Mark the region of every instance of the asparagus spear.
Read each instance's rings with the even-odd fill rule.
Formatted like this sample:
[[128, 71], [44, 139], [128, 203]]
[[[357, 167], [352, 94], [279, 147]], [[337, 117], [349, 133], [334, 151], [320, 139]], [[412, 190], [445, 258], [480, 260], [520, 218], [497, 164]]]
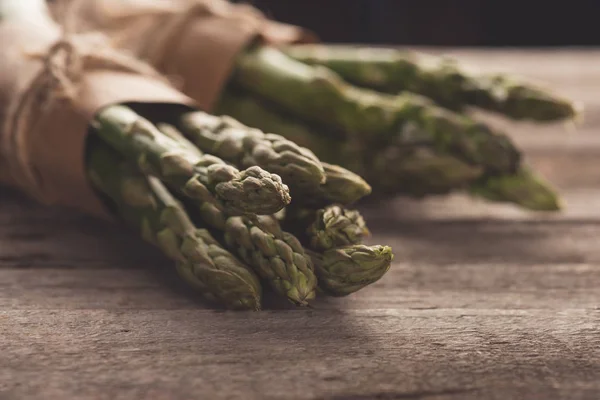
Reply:
[[211, 202], [237, 213], [253, 213], [268, 214], [278, 211], [291, 201], [287, 186], [283, 184], [280, 177], [255, 166], [241, 172], [218, 158], [210, 155], [200, 155], [195, 151], [188, 150], [180, 143], [163, 134], [152, 124], [125, 106], [110, 106], [99, 112], [93, 122], [98, 134], [108, 143], [127, 157], [136, 160], [138, 166], [143, 172], [156, 176], [179, 192], [197, 201]]
[[178, 143], [181, 147], [186, 149], [189, 151], [194, 151], [196, 155], [201, 157], [204, 153], [199, 149], [180, 132], [176, 127], [172, 125], [167, 123], [162, 122], [156, 124], [156, 127], [165, 135], [171, 138], [173, 141]]
[[338, 247], [347, 246], [361, 243], [364, 238], [370, 235], [364, 219], [358, 210], [349, 209], [336, 205], [331, 205], [315, 212], [312, 223], [308, 226], [307, 233], [310, 240], [310, 249], [325, 251]]
[[297, 239], [289, 233], [277, 229], [278, 225], [270, 221], [271, 216], [250, 217], [246, 216], [230, 216], [210, 203], [201, 203], [191, 210], [194, 220], [199, 220], [208, 225], [223, 235], [223, 240], [230, 250], [234, 252], [249, 265], [278, 293], [286, 297], [292, 302], [299, 305], [304, 305], [315, 296], [316, 280], [311, 259], [299, 244]]
[[[278, 132], [293, 141], [309, 148], [323, 160], [339, 163], [359, 173], [367, 179], [377, 193], [384, 194], [399, 194], [417, 197], [435, 194], [444, 194], [454, 190], [468, 189], [474, 195], [498, 202], [511, 202], [529, 210], [559, 210], [560, 201], [551, 186], [539, 179], [531, 179], [519, 169], [513, 174], [484, 175], [484, 169], [480, 166], [467, 163], [450, 154], [444, 153], [435, 148], [434, 141], [429, 134], [411, 124], [406, 124], [398, 133], [393, 143], [380, 146], [358, 146], [348, 139], [336, 139], [296, 119], [288, 117], [267, 105], [263, 100], [228, 90], [219, 102], [218, 111], [229, 114], [247, 124], [262, 129]], [[512, 191], [498, 189], [498, 180], [510, 182]], [[514, 191], [519, 187], [519, 197]]]
[[179, 119], [182, 131], [193, 140], [195, 145], [204, 151], [214, 154], [240, 168], [257, 165], [281, 176], [286, 184], [291, 187], [295, 203], [307, 203], [318, 206], [334, 202], [350, 204], [371, 193], [371, 187], [359, 176], [341, 167], [321, 162], [312, 152], [277, 134], [266, 134], [255, 128], [251, 128], [227, 116], [217, 117], [201, 112], [187, 113]]
[[342, 165], [351, 161], [361, 161], [354, 155], [347, 144], [351, 141], [343, 135], [335, 136], [334, 133], [328, 132], [321, 134], [306, 122], [302, 122], [296, 117], [284, 112], [263, 99], [232, 87], [227, 87], [220, 97], [215, 106], [215, 113], [222, 115], [230, 115], [246, 125], [270, 132], [276, 132], [302, 147], [308, 148], [321, 159], [333, 164]]
[[225, 241], [229, 247], [237, 249], [238, 255], [246, 262], [254, 267], [260, 277], [268, 281], [276, 292], [283, 294], [295, 304], [304, 305], [310, 300], [314, 298], [317, 282], [312, 262], [300, 243], [294, 236], [281, 230], [275, 219], [269, 216], [258, 216], [254, 221], [247, 217], [229, 217], [225, 224]]
[[296, 190], [301, 191], [306, 188], [311, 189], [320, 185], [325, 182], [325, 176], [322, 165], [316, 156], [309, 150], [301, 147], [279, 135], [273, 134], [266, 134], [255, 128], [250, 128], [229, 117], [218, 117], [200, 111], [184, 114], [180, 120], [180, 127], [185, 134], [193, 140], [194, 144], [203, 151], [217, 156], [239, 167], [248, 167], [256, 165], [281, 176], [285, 183], [292, 188], [292, 193]]
[[336, 248], [323, 252], [316, 252], [307, 250], [315, 265], [315, 271], [319, 280], [319, 289], [328, 295], [337, 297], [351, 294], [377, 281], [389, 270], [393, 256], [392, 249], [388, 246], [375, 245], [371, 246], [356, 244], [345, 247]]
[[316, 251], [325, 251], [333, 248], [338, 247], [361, 243], [363, 239], [370, 234], [363, 217], [357, 210], [349, 209], [337, 204], [333, 204], [317, 210], [302, 208], [288, 208], [285, 216], [283, 219], [284, 228], [288, 229], [296, 235], [303, 242], [307, 244], [307, 248]]
[[388, 93], [397, 93], [403, 91], [421, 94], [452, 110], [461, 111], [468, 105], [495, 112], [516, 120], [530, 120], [545, 122], [574, 118], [580, 110], [572, 101], [561, 97], [551, 91], [518, 78], [499, 74], [483, 74], [469, 71], [447, 57], [436, 57], [420, 53], [391, 49], [319, 45], [301, 45], [287, 47], [285, 53], [295, 59], [310, 65], [321, 65], [330, 68], [352, 84]]
[[[468, 164], [450, 155], [438, 152], [429, 144], [425, 142], [412, 145], [390, 145], [377, 152], [368, 165], [366, 176], [378, 192], [384, 194], [408, 194], [412, 197], [420, 198], [430, 195], [440, 195], [467, 188], [471, 183], [482, 176], [484, 170], [480, 166]], [[502, 201], [502, 196], [497, 196], [496, 201]]]
[[254, 273], [223, 248], [218, 243], [205, 229], [197, 229], [190, 220], [184, 208], [175, 199], [157, 178], [145, 176], [123, 161], [116, 152], [97, 139], [92, 144], [87, 166], [89, 177], [95, 188], [108, 197], [118, 216], [133, 229], [138, 231], [143, 239], [157, 246], [169, 257], [175, 261], [179, 274], [193, 287], [197, 288], [206, 299], [220, 303], [229, 308], [260, 310], [261, 286]]
[[360, 176], [338, 165], [322, 162], [325, 171], [326, 181], [324, 184], [317, 188], [315, 192], [308, 192], [304, 199], [304, 204], [315, 206], [321, 206], [331, 203], [339, 203], [347, 205], [354, 203], [371, 193], [371, 186]]
[[436, 148], [454, 155], [467, 163], [484, 166], [486, 170], [495, 173], [515, 172], [520, 162], [520, 154], [507, 136], [493, 131], [490, 127], [444, 109], [435, 105], [424, 97], [409, 93], [393, 96], [355, 87], [348, 84], [332, 71], [322, 66], [310, 66], [292, 59], [276, 49], [268, 46], [253, 46], [238, 57], [233, 78], [234, 82], [245, 89], [276, 104], [298, 117], [344, 133], [352, 137], [358, 137], [380, 141], [393, 139], [405, 123], [411, 122], [434, 138]]
[[484, 178], [484, 180], [476, 182], [470, 187], [470, 193], [492, 201], [499, 201], [515, 203], [527, 209], [538, 211], [556, 211], [562, 208], [561, 200], [548, 183], [540, 176], [536, 174], [527, 167], [523, 167], [515, 174], [503, 176], [493, 176]]
[[379, 280], [389, 269], [393, 256], [391, 248], [387, 246], [365, 246], [360, 243], [369, 233], [362, 215], [356, 210], [347, 209], [337, 205], [331, 205], [320, 210], [296, 209], [288, 210], [283, 223], [297, 233], [308, 249], [307, 253], [311, 256], [319, 282], [319, 291], [332, 296], [345, 296], [361, 289]]

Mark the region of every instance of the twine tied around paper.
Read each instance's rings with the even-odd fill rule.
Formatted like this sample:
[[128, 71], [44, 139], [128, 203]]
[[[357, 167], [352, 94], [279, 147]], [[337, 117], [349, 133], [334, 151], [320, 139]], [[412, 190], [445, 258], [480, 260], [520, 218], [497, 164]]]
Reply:
[[74, 20], [79, 32], [90, 30], [103, 30], [116, 48], [126, 49], [136, 56], [152, 65], [169, 79], [171, 85], [195, 100], [198, 106], [206, 111], [212, 111], [219, 96], [234, 70], [236, 57], [248, 46], [256, 42], [274, 45], [298, 43], [318, 42], [318, 37], [313, 33], [300, 27], [271, 20], [258, 9], [248, 4], [235, 4], [224, 0], [62, 0], [63, 7], [54, 7], [54, 15], [67, 15]]
[[[193, 0], [185, 4], [174, 4], [170, 7], [160, 7], [151, 11], [140, 9], [138, 13], [127, 16], [123, 15], [123, 22], [128, 19], [134, 20], [148, 13], [147, 15], [166, 17], [156, 29], [149, 35], [145, 36], [138, 49], [140, 55], [152, 65], [157, 66], [165, 73], [169, 73], [170, 66], [169, 59], [171, 54], [177, 48], [177, 44], [181, 37], [185, 35], [190, 26], [204, 18], [213, 16], [223, 18], [228, 18], [255, 31], [258, 36], [262, 33], [269, 35], [272, 42], [289, 41], [294, 40], [283, 33], [283, 24], [280, 30], [266, 30], [268, 23], [272, 24], [261, 11], [248, 4], [232, 4], [223, 0]], [[124, 32], [112, 35], [113, 43], [118, 47], [127, 47], [123, 45], [130, 40], [132, 32]], [[135, 30], [135, 24], [131, 24], [133, 30]], [[115, 23], [120, 18], [114, 18]]]
[[100, 69], [131, 73], [141, 74], [159, 79], [164, 79], [150, 66], [113, 49], [106, 38], [99, 33], [68, 34], [66, 28], [59, 39], [46, 50], [30, 52], [25, 52], [24, 56], [39, 60], [42, 67], [26, 89], [9, 110], [4, 129], [5, 135], [3, 148], [12, 180], [40, 201], [44, 201], [44, 183], [29, 153], [30, 143], [45, 133], [37, 122], [58, 102], [66, 102], [65, 107], [72, 107], [77, 111], [74, 101], [78, 95], [80, 83], [87, 72]]

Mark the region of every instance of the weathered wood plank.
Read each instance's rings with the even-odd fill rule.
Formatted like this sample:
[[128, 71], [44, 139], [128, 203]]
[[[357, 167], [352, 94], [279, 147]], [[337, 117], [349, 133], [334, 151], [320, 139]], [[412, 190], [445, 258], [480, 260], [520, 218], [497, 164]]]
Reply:
[[351, 399], [452, 398], [457, 399], [556, 398], [593, 399], [600, 389], [600, 337], [597, 330], [600, 323], [600, 311], [506, 311], [458, 309], [452, 310], [373, 310], [359, 311], [305, 311], [250, 313], [217, 313], [206, 311], [144, 311], [114, 312], [98, 310], [74, 311], [2, 311], [0, 317], [7, 322], [0, 325], [0, 385], [12, 399], [30, 396], [47, 399], [91, 396], [98, 399], [136, 398], [187, 399], [191, 397], [241, 399]]
[[[501, 264], [459, 264], [449, 265], [397, 262], [383, 280], [347, 298], [333, 299], [325, 297], [314, 304], [315, 309], [349, 309], [392, 308], [409, 309], [440, 308], [513, 309], [562, 309], [567, 308], [600, 309], [600, 297], [597, 292], [600, 279], [600, 264], [559, 264], [517, 265], [509, 263]], [[5, 270], [0, 273], [0, 309], [26, 310], [51, 309], [99, 309], [118, 310], [144, 309], [155, 310], [178, 309], [195, 309], [204, 306], [195, 294], [178, 281], [174, 273], [140, 269], [131, 270], [119, 268], [92, 270], [83, 267], [79, 269], [22, 269]], [[281, 307], [281, 299], [269, 294], [266, 308]]]

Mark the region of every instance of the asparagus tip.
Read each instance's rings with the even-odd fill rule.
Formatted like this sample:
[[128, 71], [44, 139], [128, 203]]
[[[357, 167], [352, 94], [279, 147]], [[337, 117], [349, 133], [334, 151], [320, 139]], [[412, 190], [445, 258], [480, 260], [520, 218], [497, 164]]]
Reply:
[[309, 301], [314, 299], [316, 295], [315, 288], [307, 285], [298, 285], [291, 290], [288, 290], [286, 294], [289, 301], [298, 306], [302, 306], [304, 307], [309, 306]]
[[563, 207], [562, 200], [549, 183], [545, 182], [542, 178], [525, 169], [522, 169], [513, 175], [494, 177], [490, 177], [471, 188], [473, 193], [487, 199], [492, 201], [507, 202], [513, 203], [523, 208], [531, 211], [552, 212], [560, 211]]
[[508, 91], [508, 97], [505, 104], [507, 116], [508, 115], [516, 119], [526, 119], [533, 120], [537, 122], [545, 122], [549, 123], [564, 120], [570, 120], [580, 118], [583, 113], [583, 103], [558, 96], [548, 90], [535, 86], [520, 84], [514, 84]]
[[259, 167], [255, 166], [242, 171], [237, 179], [219, 183], [216, 186], [216, 191], [229, 208], [236, 210], [263, 215], [276, 213], [291, 202], [291, 197], [289, 193], [289, 188], [284, 184], [279, 176], [268, 172]]
[[333, 203], [347, 204], [351, 204], [371, 194], [372, 189], [368, 182], [359, 175], [337, 165], [323, 163], [326, 172], [327, 180], [324, 185], [324, 189], [329, 201]]
[[391, 247], [382, 245], [369, 246], [365, 245], [353, 245], [342, 248], [333, 249], [315, 257], [319, 280], [320, 288], [330, 295], [338, 297], [349, 295], [381, 279], [391, 267], [394, 255]]

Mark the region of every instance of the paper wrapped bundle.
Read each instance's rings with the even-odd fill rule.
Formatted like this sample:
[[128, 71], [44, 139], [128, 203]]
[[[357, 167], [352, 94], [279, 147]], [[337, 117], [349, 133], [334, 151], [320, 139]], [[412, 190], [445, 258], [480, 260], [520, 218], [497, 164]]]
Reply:
[[[179, 274], [206, 299], [233, 309], [260, 309], [263, 284], [297, 305], [307, 305], [318, 290], [329, 295], [347, 295], [380, 279], [389, 267], [393, 256], [388, 246], [366, 246], [361, 243], [364, 234], [353, 234], [350, 240], [330, 241], [328, 247], [310, 248], [312, 236], [342, 238], [345, 231], [367, 232], [354, 224], [365, 222], [360, 218], [346, 219], [343, 206], [331, 204], [334, 198], [348, 204], [369, 193], [369, 185], [354, 174], [334, 165], [323, 165], [313, 153], [277, 135], [269, 135], [228, 118], [220, 118], [199, 111], [196, 103], [173, 87], [149, 65], [111, 47], [105, 35], [95, 32], [73, 33], [72, 25], [60, 28], [49, 19], [44, 0], [0, 0], [0, 40], [4, 43], [0, 71], [0, 174], [2, 185], [17, 187], [44, 204], [70, 207], [114, 221], [119, 219], [173, 260]], [[298, 199], [293, 206], [314, 213], [313, 219], [289, 227], [308, 232], [304, 242], [280, 228], [280, 222], [271, 215], [290, 205], [290, 192], [280, 176], [270, 171], [279, 171], [291, 182]], [[214, 140], [229, 149], [230, 159], [224, 160], [195, 146], [176, 126]], [[325, 213], [327, 207], [340, 207], [338, 214]], [[331, 171], [332, 180], [326, 181], [326, 171]]]
[[0, 122], [2, 129], [0, 152], [3, 168], [2, 178], [5, 182], [19, 187], [43, 203], [72, 206], [93, 214], [104, 214], [103, 209], [88, 182], [84, 162], [85, 142], [90, 122], [99, 110], [110, 105], [129, 102], [186, 104], [192, 105], [193, 101], [173, 88], [149, 66], [112, 49], [104, 36], [95, 34], [63, 36], [59, 27], [47, 20], [41, 18], [32, 23], [8, 20], [0, 22], [0, 40], [3, 44], [0, 68]]

